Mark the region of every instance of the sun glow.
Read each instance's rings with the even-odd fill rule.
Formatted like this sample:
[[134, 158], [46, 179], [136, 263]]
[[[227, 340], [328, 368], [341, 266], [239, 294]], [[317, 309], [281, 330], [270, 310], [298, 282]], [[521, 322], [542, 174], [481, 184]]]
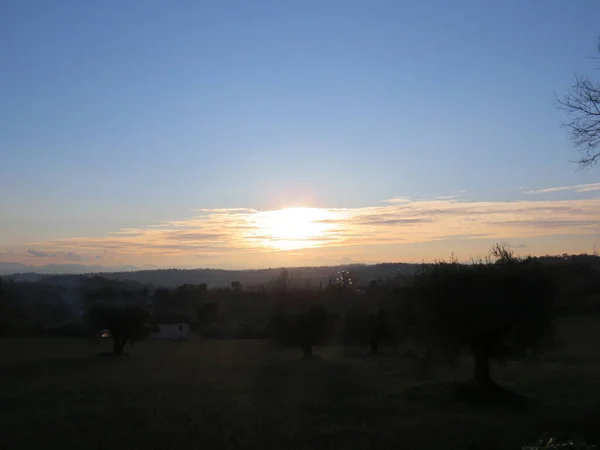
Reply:
[[332, 228], [331, 221], [334, 214], [330, 211], [314, 208], [297, 207], [278, 210], [257, 212], [254, 218], [257, 230], [263, 239], [263, 246], [281, 250], [291, 250], [305, 248], [316, 247], [327, 242], [328, 232]]

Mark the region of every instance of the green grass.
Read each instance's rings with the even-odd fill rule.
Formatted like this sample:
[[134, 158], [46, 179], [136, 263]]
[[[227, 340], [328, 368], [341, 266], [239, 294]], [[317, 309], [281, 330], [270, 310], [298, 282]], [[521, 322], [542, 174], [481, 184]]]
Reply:
[[428, 377], [416, 376], [409, 362], [394, 356], [368, 357], [362, 349], [347, 350], [334, 346], [317, 350], [318, 360], [301, 361], [299, 351], [277, 351], [261, 341], [189, 341], [185, 342], [145, 341], [127, 349], [130, 355], [122, 358], [97, 357], [98, 353], [111, 349], [109, 341], [95, 346], [85, 341], [52, 339], [0, 339], [0, 449], [50, 448], [71, 449], [95, 448], [160, 449], [380, 449], [400, 448], [431, 449], [517, 449], [546, 432], [558, 437], [582, 437], [593, 443], [600, 443], [600, 320], [571, 319], [560, 324], [561, 348], [536, 362], [514, 363], [494, 368], [494, 377], [506, 387], [529, 398], [528, 407], [467, 402], [456, 395], [451, 383], [469, 377], [468, 362], [452, 370], [440, 368]]

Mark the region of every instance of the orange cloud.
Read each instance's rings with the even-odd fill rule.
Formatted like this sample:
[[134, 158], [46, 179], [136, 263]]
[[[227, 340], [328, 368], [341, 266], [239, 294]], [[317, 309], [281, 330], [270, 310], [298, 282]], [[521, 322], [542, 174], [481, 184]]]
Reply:
[[143, 228], [123, 229], [104, 237], [87, 238], [83, 237], [28, 243], [27, 247], [50, 254], [80, 254], [92, 259], [109, 251], [115, 260], [154, 260], [175, 261], [183, 258], [200, 257], [208, 262], [213, 257], [252, 261], [254, 255], [261, 254], [261, 260], [268, 260], [267, 254], [287, 250], [311, 249], [313, 254], [318, 251], [347, 256], [352, 255], [353, 247], [363, 255], [369, 255], [369, 247], [373, 248], [372, 255], [381, 254], [381, 246], [404, 245], [450, 240], [472, 241], [476, 240], [497, 241], [570, 235], [584, 237], [597, 237], [600, 221], [600, 199], [582, 199], [578, 200], [483, 202], [462, 201], [455, 198], [415, 201], [400, 199], [386, 202], [376, 206], [357, 208], [303, 208], [291, 210], [217, 209], [203, 209], [187, 220], [171, 221]]

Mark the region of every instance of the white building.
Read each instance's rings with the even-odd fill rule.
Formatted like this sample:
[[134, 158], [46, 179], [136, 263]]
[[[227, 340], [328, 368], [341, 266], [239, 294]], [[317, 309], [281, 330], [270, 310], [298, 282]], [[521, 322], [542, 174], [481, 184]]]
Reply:
[[189, 339], [191, 336], [191, 332], [190, 327], [188, 323], [181, 323], [177, 324], [161, 324], [157, 325], [157, 330], [152, 333], [152, 338], [163, 339]]

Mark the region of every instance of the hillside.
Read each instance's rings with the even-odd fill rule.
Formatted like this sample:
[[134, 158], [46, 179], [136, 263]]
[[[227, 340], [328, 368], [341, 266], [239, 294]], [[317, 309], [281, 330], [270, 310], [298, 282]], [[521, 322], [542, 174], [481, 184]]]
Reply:
[[[282, 268], [268, 268], [270, 269], [248, 270], [196, 269], [167, 269], [112, 272], [105, 272], [100, 275], [109, 279], [135, 282], [146, 285], [174, 287], [184, 284], [196, 284], [205, 283], [210, 287], [225, 287], [230, 285], [232, 281], [238, 281], [247, 287], [264, 285], [281, 275]], [[378, 278], [385, 279], [394, 277], [398, 274], [411, 274], [420, 266], [416, 264], [396, 263], [386, 263], [373, 265], [346, 265], [327, 267], [309, 267], [287, 268], [290, 282], [298, 287], [316, 288], [321, 284], [326, 285], [330, 278], [335, 279], [339, 271], [350, 271], [362, 284]], [[21, 282], [35, 282], [49, 277], [48, 275], [31, 272], [12, 275], [13, 280]], [[69, 279], [70, 275], [54, 276], [54, 282], [62, 278]]]
[[[53, 284], [70, 275], [90, 276], [98, 274], [108, 279], [134, 282], [147, 285], [174, 287], [186, 284], [196, 284], [205, 283], [210, 287], [228, 287], [234, 280], [249, 288], [264, 285], [279, 277], [283, 268], [274, 268], [247, 270], [205, 269], [166, 269], [138, 270], [133, 266], [124, 267], [121, 271], [108, 272], [95, 270], [94, 266], [74, 265], [77, 269], [69, 272], [67, 266], [61, 266], [59, 271], [52, 272], [50, 267], [45, 267], [45, 271], [37, 271], [35, 267], [22, 265], [26, 269], [0, 273], [6, 279], [9, 275], [14, 281], [25, 282], [36, 282], [54, 275]], [[350, 271], [360, 284], [366, 284], [372, 280], [393, 278], [399, 275], [412, 275], [422, 264], [404, 263], [381, 263], [372, 265], [362, 264], [287, 268], [290, 282], [298, 288], [314, 288], [328, 283], [330, 278], [335, 279], [340, 271]], [[567, 264], [577, 266], [584, 266], [600, 271], [600, 256], [585, 254], [578, 255], [546, 255], [535, 259], [550, 266]]]

